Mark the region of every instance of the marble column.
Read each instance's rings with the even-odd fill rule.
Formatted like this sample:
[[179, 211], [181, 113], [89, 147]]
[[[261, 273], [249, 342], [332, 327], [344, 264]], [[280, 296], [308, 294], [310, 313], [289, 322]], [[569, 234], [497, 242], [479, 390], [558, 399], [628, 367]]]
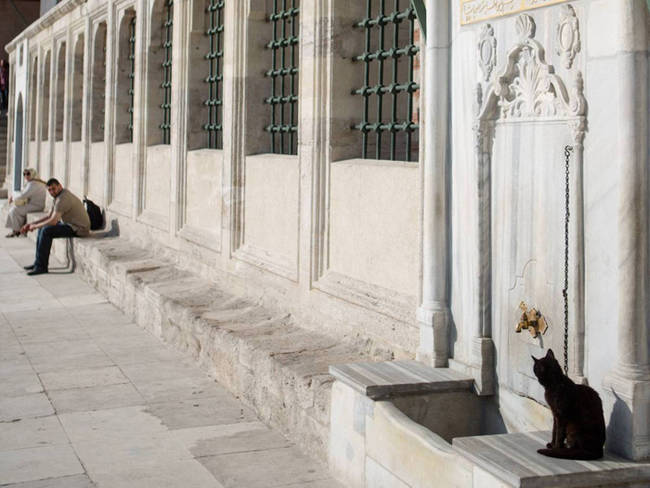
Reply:
[[189, 52], [190, 32], [192, 28], [192, 4], [188, 2], [175, 2], [173, 15], [174, 23], [173, 33], [172, 58], [173, 65], [172, 78], [171, 103], [172, 107], [171, 114], [172, 119], [170, 132], [171, 152], [171, 170], [169, 210], [169, 232], [172, 237], [182, 228], [184, 219], [186, 196], [186, 169], [185, 162], [187, 158], [187, 136], [189, 74], [191, 58]]
[[428, 35], [426, 40], [424, 86], [423, 92], [425, 105], [423, 183], [422, 264], [422, 298], [416, 314], [420, 330], [420, 342], [417, 354], [418, 359], [435, 367], [447, 367], [449, 352], [448, 335], [450, 319], [450, 313], [448, 289], [449, 269], [449, 243], [448, 192], [449, 188], [447, 175], [448, 155], [449, 75], [450, 53], [449, 26], [449, 0], [434, 0], [427, 3], [427, 29]]
[[608, 429], [608, 448], [624, 456], [636, 460], [650, 458], [650, 423], [647, 418], [650, 407], [650, 313], [648, 245], [648, 121], [648, 8], [644, 0], [621, 0], [616, 3], [617, 34], [614, 38], [619, 77], [617, 134], [619, 163], [618, 254], [618, 299], [619, 305], [617, 331], [618, 342], [616, 364], [612, 372], [604, 379], [612, 409]]
[[83, 83], [82, 116], [82, 131], [83, 151], [81, 171], [82, 171], [82, 183], [83, 195], [87, 195], [89, 187], [89, 167], [91, 140], [91, 109], [93, 85], [95, 81], [91, 78], [93, 72], [92, 67], [95, 60], [93, 59], [95, 40], [93, 33], [92, 19], [88, 16], [85, 21], [84, 32], [84, 41]]

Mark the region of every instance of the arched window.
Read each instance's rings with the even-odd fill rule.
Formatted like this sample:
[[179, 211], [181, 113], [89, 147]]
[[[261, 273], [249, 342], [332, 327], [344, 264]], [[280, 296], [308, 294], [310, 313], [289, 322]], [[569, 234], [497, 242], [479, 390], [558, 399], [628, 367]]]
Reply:
[[63, 141], [64, 125], [65, 90], [66, 53], [66, 43], [62, 42], [58, 50], [56, 64], [57, 68], [56, 73], [55, 113], [55, 141]]
[[130, 8], [125, 11], [119, 26], [118, 39], [117, 72], [116, 109], [116, 144], [133, 142], [133, 122], [135, 62], [135, 41], [136, 15], [134, 9]]
[[106, 53], [107, 31], [106, 22], [101, 22], [95, 31], [93, 57], [92, 84], [92, 107], [91, 112], [92, 116], [91, 129], [91, 142], [99, 142], [104, 141], [105, 103], [106, 81]]
[[149, 44], [149, 54], [147, 87], [148, 93], [148, 114], [147, 145], [170, 144], [171, 113], [172, 61], [173, 15], [173, 0], [157, 0], [153, 6]]
[[39, 66], [38, 61], [38, 56], [34, 56], [32, 65], [29, 90], [30, 98], [30, 141], [35, 141], [36, 139], [37, 112], [38, 88], [38, 70]]
[[72, 142], [81, 141], [82, 137], [83, 98], [84, 88], [83, 72], [84, 56], [84, 46], [85, 42], [83, 34], [80, 34], [75, 44], [73, 63], [73, 84], [72, 101], [71, 134], [70, 139]]
[[51, 77], [51, 64], [50, 60], [51, 54], [48, 50], [45, 55], [45, 61], [43, 64], [42, 78], [43, 82], [42, 103], [42, 111], [41, 122], [42, 126], [41, 135], [41, 140], [46, 141], [49, 139], [49, 125], [50, 103]]

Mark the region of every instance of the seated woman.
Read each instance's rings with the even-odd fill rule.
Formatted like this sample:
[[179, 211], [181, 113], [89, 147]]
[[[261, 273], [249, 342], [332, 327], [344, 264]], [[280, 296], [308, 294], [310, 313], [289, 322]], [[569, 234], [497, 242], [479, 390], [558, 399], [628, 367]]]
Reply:
[[26, 221], [27, 214], [31, 212], [39, 212], [44, 210], [47, 192], [47, 188], [44, 182], [38, 178], [38, 175], [35, 169], [29, 168], [22, 171], [26, 184], [22, 192], [15, 197], [10, 196], [8, 202], [14, 204], [9, 211], [7, 216], [6, 227], [12, 230], [6, 237], [15, 237], [20, 235], [20, 230]]

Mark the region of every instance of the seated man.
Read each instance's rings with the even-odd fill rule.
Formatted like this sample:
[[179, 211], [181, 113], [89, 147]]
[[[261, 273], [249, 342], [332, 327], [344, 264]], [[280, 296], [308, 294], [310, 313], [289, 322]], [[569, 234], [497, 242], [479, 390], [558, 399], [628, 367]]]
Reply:
[[82, 202], [73, 194], [62, 186], [54, 177], [46, 182], [48, 192], [54, 199], [54, 205], [49, 215], [33, 223], [24, 225], [20, 232], [27, 232], [39, 229], [36, 245], [36, 254], [34, 264], [24, 267], [29, 270], [28, 275], [35, 275], [47, 273], [50, 253], [53, 238], [68, 237], [83, 237], [89, 235], [90, 225], [90, 220]]

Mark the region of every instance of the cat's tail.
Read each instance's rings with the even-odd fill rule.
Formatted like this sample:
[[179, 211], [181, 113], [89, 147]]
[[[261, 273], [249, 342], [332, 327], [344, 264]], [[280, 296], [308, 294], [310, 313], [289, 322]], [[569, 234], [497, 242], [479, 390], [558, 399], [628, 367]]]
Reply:
[[589, 451], [584, 449], [574, 448], [548, 448], [544, 449], [540, 449], [536, 452], [549, 457], [565, 459], [586, 460], [596, 460], [603, 457], [603, 450], [595, 451]]

